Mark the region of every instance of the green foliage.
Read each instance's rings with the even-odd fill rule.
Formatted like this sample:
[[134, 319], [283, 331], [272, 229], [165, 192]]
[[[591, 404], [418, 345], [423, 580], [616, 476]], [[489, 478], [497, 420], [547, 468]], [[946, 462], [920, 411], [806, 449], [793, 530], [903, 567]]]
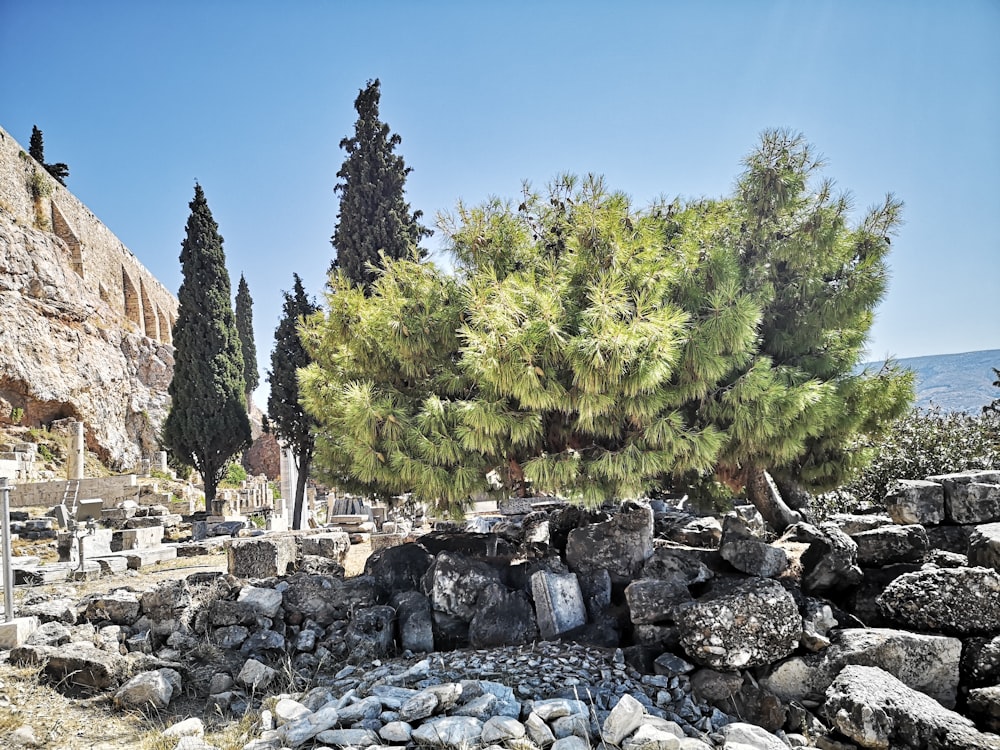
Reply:
[[169, 388], [172, 404], [163, 428], [162, 443], [175, 459], [196, 467], [205, 482], [206, 508], [210, 509], [218, 486], [231, 456], [249, 445], [251, 436], [246, 409], [243, 358], [231, 303], [231, 289], [220, 235], [200, 185], [196, 185], [181, 252], [183, 279], [178, 296], [178, 316], [174, 331], [175, 362], [174, 375]]
[[[983, 414], [991, 414], [1000, 416], [1000, 398], [995, 399], [989, 404], [983, 407]], [[994, 368], [993, 369], [994, 374], [997, 379], [993, 383], [994, 387], [1000, 388], [1000, 369]]]
[[897, 479], [924, 479], [929, 476], [968, 470], [1000, 470], [1000, 415], [991, 414], [971, 415], [961, 412], [944, 412], [935, 406], [928, 409], [915, 409], [893, 423], [884, 436], [876, 439], [865, 437], [857, 441], [855, 449], [871, 454], [872, 460], [854, 479], [838, 491], [821, 499], [821, 503], [840, 503], [849, 509], [855, 505], [865, 507], [882, 506], [889, 485]]
[[316, 463], [331, 484], [385, 496], [406, 492], [456, 512], [472, 493], [491, 489], [557, 493], [588, 502], [639, 495], [659, 485], [679, 489], [694, 485], [719, 498], [719, 479], [735, 489], [769, 469], [780, 479], [815, 489], [834, 485], [858, 469], [869, 454], [854, 449], [859, 434], [878, 434], [907, 409], [912, 396], [912, 379], [889, 362], [878, 372], [855, 373], [886, 278], [885, 259], [900, 205], [890, 197], [853, 228], [847, 224], [847, 197], [833, 197], [828, 182], [814, 183], [819, 164], [798, 136], [766, 132], [730, 199], [663, 202], [635, 210], [626, 195], [608, 191], [600, 178], [561, 177], [542, 195], [525, 188], [519, 206], [496, 199], [440, 218], [456, 261], [452, 276], [414, 258], [393, 261], [382, 255], [384, 273], [363, 290], [342, 270], [329, 278], [328, 313], [312, 316], [302, 335], [314, 361], [301, 376], [303, 403], [319, 424]]
[[42, 173], [33, 169], [28, 178], [28, 187], [32, 197], [36, 201], [51, 194], [52, 186]]
[[236, 327], [240, 342], [244, 367], [243, 372], [247, 397], [258, 387], [260, 378], [257, 367], [257, 359], [253, 328], [253, 315], [252, 311], [253, 301], [247, 284], [243, 275], [241, 274], [235, 302], [235, 313]]
[[38, 455], [46, 462], [54, 462], [56, 457], [48, 444], [42, 443], [37, 446]]
[[239, 488], [243, 482], [247, 480], [248, 475], [246, 470], [242, 465], [237, 462], [233, 462], [228, 464], [225, 471], [224, 477], [219, 485], [229, 488]]
[[47, 164], [44, 159], [44, 151], [43, 134], [37, 127], [33, 125], [32, 132], [29, 144], [29, 155], [37, 162], [54, 178], [61, 184], [65, 186], [65, 180], [69, 173], [69, 169], [67, 164], [61, 162], [57, 163]]
[[337, 253], [330, 270], [341, 269], [349, 280], [368, 288], [376, 276], [375, 267], [381, 264], [380, 254], [392, 259], [405, 258], [418, 251], [417, 246], [421, 239], [431, 233], [418, 223], [423, 212], [412, 212], [404, 197], [405, 180], [411, 169], [406, 167], [402, 157], [394, 153], [401, 140], [399, 134], [390, 134], [390, 127], [379, 119], [380, 82], [377, 78], [360, 91], [354, 105], [358, 114], [354, 136], [342, 139], [339, 146], [348, 154], [337, 175], [339, 181], [334, 190], [340, 194], [340, 207], [334, 232], [331, 241]]
[[296, 529], [300, 518], [305, 489], [305, 484], [315, 449], [314, 429], [315, 421], [304, 410], [300, 402], [298, 371], [308, 365], [311, 360], [300, 339], [299, 327], [304, 320], [315, 313], [319, 308], [307, 297], [299, 275], [294, 273], [293, 291], [284, 293], [283, 315], [276, 329], [274, 347], [271, 358], [271, 369], [268, 374], [271, 388], [268, 400], [269, 425], [276, 436], [293, 450], [298, 468], [298, 478], [294, 503], [293, 519]]
[[20, 407], [14, 407], [11, 412], [10, 419], [11, 423], [16, 425], [21, 423], [24, 416], [24, 409]]

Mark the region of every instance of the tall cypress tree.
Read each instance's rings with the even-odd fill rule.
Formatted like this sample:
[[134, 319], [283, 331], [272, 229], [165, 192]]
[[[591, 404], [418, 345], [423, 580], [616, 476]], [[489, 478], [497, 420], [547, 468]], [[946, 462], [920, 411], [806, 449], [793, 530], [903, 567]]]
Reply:
[[53, 177], [61, 184], [65, 186], [65, 179], [69, 174], [69, 169], [67, 164], [63, 163], [46, 164], [44, 158], [44, 144], [42, 131], [34, 125], [33, 126], [29, 144], [29, 155], [43, 167]]
[[275, 331], [275, 342], [271, 358], [271, 369], [268, 374], [271, 388], [268, 400], [268, 414], [274, 433], [293, 450], [298, 471], [293, 510], [293, 528], [299, 528], [307, 478], [315, 449], [313, 430], [316, 421], [304, 411], [299, 398], [298, 370], [307, 366], [311, 360], [302, 343], [298, 331], [300, 322], [318, 310], [318, 306], [307, 298], [299, 276], [295, 273], [293, 291], [284, 293], [283, 315]]
[[252, 310], [253, 302], [248, 286], [243, 275], [241, 273], [235, 304], [236, 327], [240, 341], [244, 367], [243, 372], [246, 391], [246, 397], [249, 404], [253, 392], [259, 384], [260, 379], [257, 367], [257, 359], [253, 329], [253, 314]]
[[330, 269], [341, 269], [351, 281], [369, 289], [376, 275], [367, 264], [381, 265], [379, 252], [392, 259], [405, 258], [415, 251], [420, 240], [432, 232], [420, 224], [421, 211], [412, 212], [404, 197], [405, 180], [411, 169], [406, 167], [402, 157], [394, 153], [401, 140], [399, 134], [390, 134], [390, 127], [379, 119], [380, 82], [376, 78], [360, 91], [354, 105], [358, 114], [354, 136], [342, 139], [339, 146], [347, 152], [347, 157], [336, 176], [340, 179], [334, 189], [341, 197], [338, 219], [331, 241], [337, 252]]
[[210, 510], [219, 482], [232, 455], [250, 445], [251, 433], [246, 407], [242, 352], [231, 303], [231, 289], [221, 238], [200, 185], [196, 184], [180, 257], [183, 279], [178, 295], [179, 307], [174, 332], [175, 359], [174, 374], [169, 388], [172, 404], [163, 429], [163, 445], [177, 458], [195, 467], [202, 475], [205, 487], [206, 509]]

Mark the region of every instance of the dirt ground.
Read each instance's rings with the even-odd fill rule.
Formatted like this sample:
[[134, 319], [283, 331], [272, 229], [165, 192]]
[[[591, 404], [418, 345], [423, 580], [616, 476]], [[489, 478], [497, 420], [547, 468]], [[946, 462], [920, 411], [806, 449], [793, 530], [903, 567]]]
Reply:
[[[145, 714], [137, 711], [123, 711], [112, 704], [113, 693], [65, 695], [46, 681], [37, 668], [16, 667], [5, 660], [0, 662], [0, 748], [35, 747], [50, 750], [117, 750], [121, 748], [140, 750], [173, 750], [177, 738], [162, 738], [161, 731], [178, 721], [193, 716], [201, 717], [206, 726], [206, 741], [223, 750], [240, 750], [255, 734], [255, 716], [237, 717], [203, 716], [204, 700], [192, 696], [184, 696], [172, 702], [167, 710]], [[220, 554], [199, 557], [179, 558], [124, 575], [112, 576], [89, 582], [51, 584], [15, 589], [15, 603], [28, 594], [38, 592], [66, 594], [71, 588], [76, 597], [127, 586], [141, 592], [163, 581], [186, 576], [192, 573], [226, 569], [226, 556]], [[370, 552], [368, 544], [353, 545], [344, 564], [348, 575], [360, 575]], [[30, 727], [30, 737], [24, 736], [25, 726]]]

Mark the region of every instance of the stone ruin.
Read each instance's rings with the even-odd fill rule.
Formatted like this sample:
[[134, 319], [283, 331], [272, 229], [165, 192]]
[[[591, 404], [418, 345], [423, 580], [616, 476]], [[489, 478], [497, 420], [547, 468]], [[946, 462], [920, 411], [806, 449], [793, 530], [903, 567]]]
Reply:
[[[165, 708], [182, 690], [203, 697], [206, 716], [261, 710], [257, 734], [245, 750], [369, 745], [580, 749], [592, 747], [660, 748], [1000, 748], [1000, 570], [1000, 472], [977, 472], [898, 482], [886, 500], [887, 515], [835, 516], [821, 524], [799, 523], [770, 540], [754, 510], [742, 507], [720, 519], [693, 516], [654, 501], [596, 510], [553, 504], [501, 518], [485, 533], [432, 532], [372, 554], [361, 577], [344, 578], [340, 565], [350, 546], [347, 533], [285, 534], [227, 541], [230, 574], [199, 573], [141, 592], [123, 588], [79, 600], [35, 597], [21, 607], [46, 623], [8, 657], [16, 663], [40, 665], [56, 682], [113, 692], [118, 705]], [[193, 737], [177, 747], [209, 747]]]

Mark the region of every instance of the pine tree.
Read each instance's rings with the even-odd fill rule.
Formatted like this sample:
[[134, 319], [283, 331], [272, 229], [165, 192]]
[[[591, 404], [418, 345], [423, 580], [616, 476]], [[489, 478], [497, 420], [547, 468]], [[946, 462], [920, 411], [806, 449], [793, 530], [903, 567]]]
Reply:
[[312, 361], [303, 346], [299, 334], [299, 328], [303, 321], [318, 310], [318, 306], [307, 298], [299, 275], [294, 273], [293, 291], [284, 293], [283, 315], [275, 331], [275, 342], [271, 357], [271, 369], [268, 374], [270, 393], [268, 400], [269, 423], [277, 437], [290, 447], [294, 453], [298, 474], [293, 510], [293, 527], [299, 528], [307, 480], [315, 449], [313, 430], [315, 422], [304, 410], [300, 402], [298, 372]]
[[65, 186], [65, 179], [69, 174], [69, 169], [67, 164], [63, 163], [46, 164], [44, 160], [44, 147], [42, 131], [34, 125], [33, 126], [29, 144], [29, 155], [43, 167], [53, 177], [61, 184]]
[[722, 394], [703, 405], [702, 414], [730, 435], [719, 459], [718, 473], [734, 486], [745, 485], [748, 497], [777, 529], [794, 518], [768, 488], [764, 472], [772, 473], [779, 486], [823, 491], [845, 483], [870, 457], [870, 452], [855, 449], [859, 435], [877, 435], [908, 410], [913, 397], [911, 376], [889, 362], [877, 373], [857, 373], [876, 307], [886, 291], [889, 237], [898, 227], [901, 204], [890, 195], [867, 213], [857, 227], [848, 226], [849, 197], [834, 194], [830, 180], [815, 181], [822, 164], [801, 136], [780, 130], [764, 132], [759, 147], [748, 157], [734, 197], [727, 205], [732, 218], [719, 240], [737, 247], [744, 288], [763, 309], [755, 357], [729, 374]]
[[340, 195], [340, 206], [334, 233], [331, 240], [336, 252], [330, 270], [341, 269], [350, 280], [369, 289], [377, 274], [368, 265], [381, 266], [380, 253], [391, 259], [405, 258], [418, 251], [418, 243], [431, 232], [419, 223], [422, 211], [412, 212], [404, 197], [405, 180], [411, 169], [406, 167], [402, 157], [394, 153], [401, 140], [399, 134], [390, 134], [390, 127], [379, 119], [380, 82], [377, 78], [360, 91], [354, 105], [358, 114], [354, 136], [340, 140], [340, 146], [348, 154], [337, 175], [340, 181], [334, 188]]
[[211, 510], [217, 487], [232, 456], [249, 445], [251, 434], [246, 408], [242, 353], [231, 302], [231, 288], [220, 235], [200, 185], [196, 184], [180, 257], [183, 279], [178, 295], [178, 317], [174, 328], [175, 366], [169, 390], [172, 402], [163, 430], [163, 445], [178, 459], [195, 467], [204, 480], [207, 510]]
[[259, 377], [253, 327], [253, 301], [247, 284], [243, 275], [241, 275], [235, 302], [235, 315], [236, 327], [240, 341], [243, 360], [243, 372], [245, 384], [247, 403], [251, 402], [252, 394], [259, 384]]
[[[683, 410], [691, 393], [712, 390], [713, 382], [694, 384], [692, 378], [728, 372], [753, 344], [759, 310], [739, 296], [737, 265], [720, 259], [711, 294], [692, 294], [688, 287], [701, 258], [695, 247], [664, 254], [670, 222], [658, 212], [635, 212], [624, 194], [608, 192], [600, 180], [563, 178], [544, 195], [527, 194], [518, 211], [497, 200], [475, 209], [461, 208], [447, 230], [456, 258], [457, 278], [413, 260], [389, 262], [367, 296], [341, 274], [332, 275], [327, 314], [311, 318], [304, 340], [314, 359], [302, 377], [303, 402], [320, 424], [316, 463], [331, 482], [383, 496], [409, 492], [443, 510], [460, 511], [470, 495], [499, 484], [504, 492], [555, 492], [590, 503], [642, 494], [670, 471], [709, 471], [724, 436], [713, 426], [698, 430]], [[672, 379], [685, 379], [684, 388], [670, 386]]]

